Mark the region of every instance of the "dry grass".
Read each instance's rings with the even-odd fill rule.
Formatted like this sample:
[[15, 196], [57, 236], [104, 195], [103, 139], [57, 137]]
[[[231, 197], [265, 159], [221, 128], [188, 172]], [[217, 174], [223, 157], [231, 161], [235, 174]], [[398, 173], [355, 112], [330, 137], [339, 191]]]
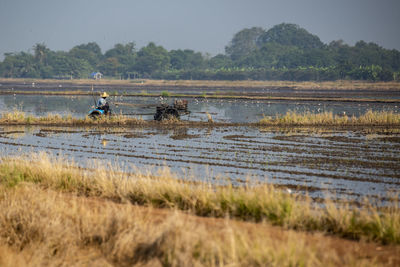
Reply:
[[331, 112], [314, 113], [308, 112], [300, 114], [293, 111], [288, 111], [285, 115], [281, 116], [271, 117], [265, 117], [259, 121], [260, 124], [269, 125], [303, 125], [307, 126], [324, 125], [347, 126], [356, 125], [400, 125], [400, 114], [395, 113], [391, 112], [387, 112], [381, 111], [377, 112], [370, 110], [358, 117], [354, 116], [350, 117], [346, 115], [335, 115]]
[[28, 115], [24, 112], [17, 110], [10, 112], [5, 112], [1, 114], [0, 119], [0, 124], [41, 125], [57, 125], [68, 126], [91, 125], [123, 125], [134, 125], [144, 123], [143, 119], [133, 118], [118, 114], [110, 116], [100, 116], [95, 119], [90, 118], [87, 116], [83, 118], [75, 118], [70, 115], [65, 116], [61, 116], [57, 114], [50, 114], [46, 116], [41, 117], [37, 117], [32, 115]]
[[207, 117], [209, 123], [213, 123], [214, 121], [211, 115], [211, 113], [210, 115], [207, 111], [206, 113]]
[[357, 81], [351, 81], [345, 80], [321, 82], [301, 82], [279, 81], [214, 81], [192, 80], [149, 80], [145, 79], [139, 80], [118, 80], [104, 79], [95, 81], [90, 79], [61, 80], [41, 79], [17, 79], [1, 78], [0, 82], [23, 82], [30, 83], [35, 82], [36, 84], [45, 83], [81, 84], [108, 85], [125, 85], [134, 84], [138, 86], [179, 86], [208, 87], [245, 87], [249, 88], [270, 87], [286, 87], [300, 90], [303, 89], [316, 89], [329, 90], [333, 89], [342, 90], [353, 90], [357, 89], [362, 90], [400, 90], [400, 82], [379, 82]]
[[76, 197], [22, 182], [18, 187], [8, 188], [0, 184], [0, 266], [322, 266], [379, 266], [384, 264], [395, 266], [399, 261], [396, 247], [383, 248], [372, 244], [358, 243], [316, 235], [310, 235], [277, 229], [266, 225], [240, 223], [227, 219], [214, 220], [197, 218], [174, 211], [166, 212], [149, 208], [145, 209], [129, 204], [119, 204], [94, 198]]
[[286, 87], [299, 90], [306, 89], [332, 90], [330, 89], [342, 90], [400, 90], [400, 82], [378, 82], [356, 81], [348, 81], [344, 80], [321, 82], [302, 82], [280, 81], [213, 81], [191, 80], [175, 80], [171, 81], [165, 80], [144, 80], [143, 85], [157, 85], [186, 86], [217, 87], [243, 87], [252, 88], [275, 87]]
[[[206, 113], [208, 121], [200, 122], [180, 121], [179, 119], [173, 118], [168, 119], [161, 122], [146, 121], [141, 118], [135, 118], [122, 115], [102, 116], [96, 119], [92, 119], [86, 116], [85, 118], [75, 118], [70, 115], [66, 116], [54, 115], [50, 114], [42, 117], [27, 115], [23, 112], [16, 110], [15, 111], [2, 113], [0, 117], [0, 124], [15, 125], [46, 125], [69, 126], [90, 126], [94, 125], [119, 126], [151, 125], [155, 123], [165, 125], [209, 126], [211, 124], [215, 126], [238, 125], [244, 125], [236, 123], [221, 123], [215, 122], [210, 114]], [[400, 114], [391, 112], [387, 112], [381, 111], [377, 112], [370, 110], [358, 117], [353, 116], [351, 117], [347, 116], [335, 115], [331, 112], [315, 113], [308, 112], [299, 114], [293, 111], [289, 111], [283, 116], [276, 115], [275, 117], [265, 117], [257, 123], [243, 123], [247, 125], [266, 126], [400, 126]]]
[[0, 178], [1, 184], [10, 187], [26, 182], [38, 184], [42, 187], [80, 195], [99, 197], [119, 202], [125, 202], [161, 208], [170, 208], [184, 210], [196, 215], [216, 217], [230, 217], [242, 220], [259, 222], [264, 221], [287, 228], [309, 231], [321, 231], [352, 239], [362, 239], [386, 243], [400, 244], [400, 209], [398, 196], [393, 197], [387, 208], [382, 209], [367, 203], [361, 208], [335, 204], [327, 200], [320, 206], [315, 206], [309, 198], [288, 194], [271, 185], [259, 184], [249, 184], [245, 186], [236, 188], [231, 185], [223, 186], [217, 186], [210, 183], [200, 183], [178, 180], [175, 174], [171, 173], [168, 169], [164, 169], [154, 176], [149, 172], [145, 172], [133, 169], [134, 174], [128, 174], [117, 167], [110, 165], [106, 168], [94, 165], [92, 169], [79, 169], [72, 163], [62, 159], [52, 160], [45, 154], [29, 155], [29, 158], [2, 158], [0, 166]]

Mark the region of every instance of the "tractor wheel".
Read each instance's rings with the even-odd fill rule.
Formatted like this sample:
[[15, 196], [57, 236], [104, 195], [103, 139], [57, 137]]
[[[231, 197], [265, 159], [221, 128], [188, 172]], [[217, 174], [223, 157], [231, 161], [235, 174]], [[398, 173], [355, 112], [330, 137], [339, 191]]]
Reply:
[[170, 119], [174, 118], [178, 119], [180, 118], [179, 113], [176, 109], [172, 108], [170, 108], [166, 110], [164, 115], [164, 119]]
[[101, 116], [100, 112], [96, 111], [94, 111], [90, 114], [89, 115], [90, 118], [95, 120], [95, 119], [99, 118], [100, 114]]
[[156, 114], [154, 116], [154, 120], [161, 121], [163, 118], [163, 113], [165, 112], [158, 110], [157, 110]]

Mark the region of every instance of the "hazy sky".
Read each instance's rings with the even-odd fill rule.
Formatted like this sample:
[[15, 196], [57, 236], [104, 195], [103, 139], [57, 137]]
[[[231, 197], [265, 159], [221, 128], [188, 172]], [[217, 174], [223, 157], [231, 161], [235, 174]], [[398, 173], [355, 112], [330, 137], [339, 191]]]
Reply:
[[256, 26], [268, 29], [283, 22], [297, 24], [320, 37], [323, 42], [328, 43], [333, 40], [343, 39], [347, 43], [352, 45], [359, 40], [377, 43], [386, 48], [400, 50], [400, 0], [196, 0], [73, 0], [0, 0], [0, 60], [5, 52], [31, 51], [34, 44], [45, 43], [50, 49], [67, 51], [76, 45], [95, 41], [100, 45], [103, 53], [118, 43], [135, 42], [138, 49], [152, 41], [168, 49], [191, 49], [212, 54], [224, 53], [224, 48], [239, 30]]

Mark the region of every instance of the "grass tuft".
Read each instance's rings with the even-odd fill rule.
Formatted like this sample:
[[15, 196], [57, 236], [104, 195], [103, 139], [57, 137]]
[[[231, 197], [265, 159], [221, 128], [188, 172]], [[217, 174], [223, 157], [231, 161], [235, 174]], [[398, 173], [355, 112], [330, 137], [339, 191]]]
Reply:
[[358, 117], [354, 116], [350, 117], [346, 115], [335, 115], [331, 112], [314, 113], [308, 112], [302, 113], [300, 114], [293, 111], [288, 111], [285, 115], [281, 116], [271, 117], [265, 117], [259, 121], [260, 124], [269, 125], [303, 125], [307, 126], [324, 125], [344, 126], [349, 125], [400, 125], [400, 114], [394, 113], [393, 112], [377, 111], [368, 110], [366, 113]]

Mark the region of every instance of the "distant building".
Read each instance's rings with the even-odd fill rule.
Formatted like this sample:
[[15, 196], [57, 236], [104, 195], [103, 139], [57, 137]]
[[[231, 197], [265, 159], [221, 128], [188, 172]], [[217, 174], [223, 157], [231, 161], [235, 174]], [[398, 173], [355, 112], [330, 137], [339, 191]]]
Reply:
[[90, 74], [90, 78], [97, 80], [100, 80], [103, 76], [103, 74], [99, 72], [94, 72]]

